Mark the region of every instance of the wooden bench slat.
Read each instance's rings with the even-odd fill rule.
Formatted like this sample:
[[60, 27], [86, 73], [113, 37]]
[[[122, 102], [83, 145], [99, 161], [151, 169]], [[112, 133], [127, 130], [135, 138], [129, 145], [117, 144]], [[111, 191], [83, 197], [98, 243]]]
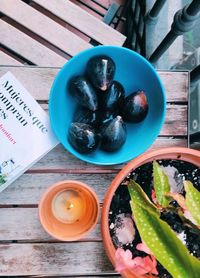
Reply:
[[[0, 31], [1, 43], [5, 46], [9, 48], [29, 61], [37, 65], [42, 66], [63, 66], [66, 61], [66, 59], [62, 57], [53, 51], [38, 42], [11, 25], [7, 23], [2, 20], [0, 20]], [[2, 64], [1, 61], [0, 64]]]
[[57, 173], [53, 174], [43, 173], [41, 174], [25, 174], [23, 175], [13, 183], [6, 188], [0, 195], [0, 205], [10, 205], [15, 204], [19, 205], [28, 204], [38, 204], [39, 201], [42, 195], [47, 188], [54, 183], [59, 181], [68, 179], [73, 180], [79, 180], [87, 184], [93, 188], [96, 192], [98, 196], [101, 203], [102, 203], [104, 198], [105, 192], [116, 174], [99, 174], [95, 173], [87, 174], [71, 174]]
[[[165, 120], [162, 128], [159, 134], [161, 136], [187, 136], [187, 127], [188, 123], [187, 114], [187, 105], [167, 104], [167, 107]], [[48, 105], [46, 104], [41, 104], [42, 108], [48, 112]]]
[[92, 46], [88, 43], [83, 40], [79, 37], [68, 30], [51, 19], [37, 11], [30, 6], [19, 0], [1, 0], [0, 11], [20, 24], [24, 26], [46, 40], [62, 50], [73, 56], [79, 52]]
[[187, 136], [187, 127], [188, 123], [187, 118], [187, 105], [172, 105], [168, 104], [167, 107], [166, 115], [164, 124], [160, 132], [160, 135], [169, 136]]
[[8, 55], [2, 51], [0, 49], [0, 65], [14, 65], [19, 66], [23, 64], [21, 63], [20, 62], [16, 60], [12, 57]]
[[189, 85], [189, 74], [188, 72], [170, 71], [158, 71], [158, 73], [160, 77], [166, 91], [167, 99], [167, 101], [172, 102], [184, 102], [188, 101]]
[[[53, 169], [64, 169], [62, 170], [69, 169], [91, 169], [91, 167], [94, 171], [96, 169], [100, 170], [101, 168], [98, 166], [92, 165], [78, 159], [67, 151], [66, 151], [62, 145], [58, 145], [44, 157], [31, 168], [32, 170]], [[172, 147], [176, 146], [183, 147], [187, 147], [187, 139], [180, 139], [164, 138], [160, 137], [162, 138], [158, 138], [152, 146], [151, 149], [154, 149], [166, 147]], [[108, 166], [102, 168], [104, 169], [120, 169], [124, 166], [122, 165], [117, 165], [113, 166]]]
[[[41, 100], [47, 100], [51, 85], [55, 76], [59, 69], [43, 68], [18, 68], [0, 67], [0, 76], [9, 70], [19, 79], [28, 91], [32, 94], [34, 98]], [[161, 131], [160, 135], [169, 136], [173, 136], [180, 135], [187, 136], [187, 105], [167, 105], [167, 113], [164, 125]], [[178, 94], [180, 98], [177, 97], [176, 101], [185, 101], [187, 98], [187, 83], [185, 79], [187, 75], [177, 72], [170, 75], [169, 73], [159, 72], [161, 73], [161, 77], [164, 82], [166, 88], [166, 92], [168, 101], [172, 99], [173, 95]], [[47, 105], [43, 103], [42, 107], [47, 110]], [[175, 83], [174, 80], [177, 76], [178, 83]], [[165, 73], [167, 77], [168, 82], [165, 81]], [[172, 80], [173, 87], [169, 82]], [[172, 88], [174, 88], [173, 93]]]
[[[25, 67], [0, 67], [0, 77], [8, 71], [12, 71], [13, 74], [21, 81], [24, 86], [32, 95], [35, 99], [43, 101], [48, 100], [49, 92], [54, 79], [59, 70], [60, 69], [54, 68], [47, 68]], [[165, 88], [166, 92], [167, 102], [186, 102], [188, 97], [188, 72], [176, 72], [162, 71], [158, 71], [159, 74]]]
[[62, 243], [40, 244], [12, 244], [0, 245], [0, 275], [17, 275], [15, 276], [24, 275], [56, 275], [56, 274], [69, 276], [68, 275], [74, 276], [85, 275], [88, 277], [93, 274], [105, 274], [113, 272], [114, 273], [113, 267], [109, 261], [105, 253], [102, 242], [74, 242], [69, 243]]
[[104, 23], [98, 19], [81, 8], [74, 4], [68, 0], [50, 0], [52, 1], [46, 0], [32, 0], [58, 17], [62, 19], [71, 25], [89, 36], [102, 44], [107, 45], [123, 45], [124, 41], [125, 41], [126, 37], [114, 29]]
[[[0, 211], [0, 241], [18, 240], [22, 241], [35, 242], [53, 241], [54, 239], [44, 231], [39, 220], [38, 213], [38, 208], [1, 208]], [[93, 231], [84, 237], [83, 241], [101, 241], [100, 222], [100, 218], [98, 223]]]

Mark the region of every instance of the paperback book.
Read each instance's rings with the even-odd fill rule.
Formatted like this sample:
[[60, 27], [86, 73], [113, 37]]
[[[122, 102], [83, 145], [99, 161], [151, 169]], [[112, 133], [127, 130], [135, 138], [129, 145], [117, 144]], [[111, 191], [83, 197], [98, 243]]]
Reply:
[[51, 129], [48, 115], [15, 77], [11, 72], [8, 72], [0, 78], [0, 192], [3, 190], [46, 154], [59, 143], [58, 142]]

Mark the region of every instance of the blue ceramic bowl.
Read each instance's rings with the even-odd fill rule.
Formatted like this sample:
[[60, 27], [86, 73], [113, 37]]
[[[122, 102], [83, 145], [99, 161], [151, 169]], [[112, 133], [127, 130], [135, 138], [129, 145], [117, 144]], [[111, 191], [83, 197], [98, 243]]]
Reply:
[[[50, 117], [51, 125], [58, 139], [68, 151], [80, 159], [94, 164], [105, 165], [112, 165], [126, 162], [136, 157], [146, 151], [152, 144], [158, 135], [163, 124], [165, 116], [166, 106], [166, 101], [164, 89], [159, 77], [154, 69], [148, 61], [138, 54], [126, 48], [113, 46], [97, 46], [84, 51], [75, 56], [66, 63], [56, 76], [51, 90], [49, 104]], [[70, 78], [75, 75], [84, 74], [88, 60], [92, 57], [99, 55], [106, 55], [112, 58], [116, 64], [116, 73], [114, 79], [120, 82], [125, 88], [126, 95], [138, 90], [145, 90], [149, 106], [149, 110], [145, 120], [137, 124], [127, 124], [127, 138], [125, 144], [117, 152], [109, 153], [98, 149], [92, 153], [88, 154], [80, 154], [68, 143], [67, 136], [68, 128], [73, 118], [75, 108], [77, 104], [75, 99], [71, 96], [67, 90], [67, 85]]]

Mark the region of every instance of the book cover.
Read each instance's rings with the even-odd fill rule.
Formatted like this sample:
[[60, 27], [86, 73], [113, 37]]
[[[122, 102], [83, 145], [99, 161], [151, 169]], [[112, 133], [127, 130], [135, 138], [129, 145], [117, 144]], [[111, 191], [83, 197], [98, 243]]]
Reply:
[[15, 77], [11, 72], [7, 72], [4, 76], [0, 78], [0, 192], [6, 188], [10, 184], [21, 175], [48, 152], [58, 144], [58, 142], [53, 133], [50, 127], [49, 117], [46, 113]]

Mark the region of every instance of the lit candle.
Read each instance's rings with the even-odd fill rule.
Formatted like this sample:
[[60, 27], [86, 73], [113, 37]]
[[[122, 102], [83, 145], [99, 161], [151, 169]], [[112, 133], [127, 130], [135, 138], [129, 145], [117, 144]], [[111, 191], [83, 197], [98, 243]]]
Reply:
[[85, 202], [84, 200], [78, 192], [72, 189], [68, 189], [58, 193], [53, 199], [52, 204], [52, 211], [55, 217], [60, 221], [66, 223], [73, 223], [81, 219], [85, 212]]
[[98, 219], [99, 211], [99, 202], [97, 197], [94, 191], [90, 187], [83, 183], [78, 181], [70, 180], [66, 180], [57, 183], [48, 188], [48, 189], [43, 195], [40, 201], [39, 206], [39, 215], [41, 223], [45, 230], [52, 236], [59, 240], [68, 241], [74, 241], [84, 237], [96, 224]]

